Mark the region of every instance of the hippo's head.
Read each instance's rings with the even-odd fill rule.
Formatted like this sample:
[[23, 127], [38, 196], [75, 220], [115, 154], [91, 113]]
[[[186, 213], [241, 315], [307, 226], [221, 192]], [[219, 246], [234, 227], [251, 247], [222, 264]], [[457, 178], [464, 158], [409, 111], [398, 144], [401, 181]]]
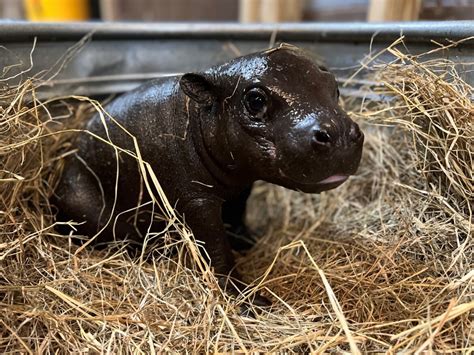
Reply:
[[305, 192], [315, 193], [334, 188], [342, 183], [357, 170], [360, 161], [364, 137], [357, 124], [353, 122], [338, 104], [339, 92], [334, 75], [325, 68], [317, 64], [301, 50], [293, 46], [283, 45], [276, 48], [238, 58], [226, 64], [212, 68], [202, 74], [185, 74], [180, 81], [181, 89], [201, 107], [202, 135], [208, 151], [214, 161], [229, 174], [253, 180], [262, 180]]

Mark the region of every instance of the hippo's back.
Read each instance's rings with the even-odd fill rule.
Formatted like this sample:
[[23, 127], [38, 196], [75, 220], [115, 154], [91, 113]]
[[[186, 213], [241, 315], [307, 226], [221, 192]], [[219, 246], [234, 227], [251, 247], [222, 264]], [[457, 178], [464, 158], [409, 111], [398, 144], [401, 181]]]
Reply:
[[[148, 138], [153, 140], [154, 133], [160, 131], [167, 131], [171, 129], [173, 125], [171, 118], [176, 111], [176, 107], [181, 99], [179, 93], [179, 85], [177, 76], [152, 80], [127, 93], [122, 95], [105, 107], [107, 113], [104, 117], [108, 133], [114, 136], [121, 137], [125, 134], [124, 129], [134, 136], [145, 139], [149, 142]], [[103, 121], [100, 114], [96, 114], [89, 122], [86, 129], [105, 138], [107, 136]], [[125, 139], [125, 142], [121, 140], [120, 143], [128, 144], [129, 139]], [[113, 122], [116, 121], [119, 125]]]
[[[77, 141], [78, 154], [88, 165], [101, 181], [106, 192], [114, 191], [117, 172], [117, 151], [119, 156], [119, 184], [121, 188], [126, 187], [130, 195], [135, 195], [135, 189], [140, 188], [140, 178], [136, 159], [121, 150], [126, 150], [133, 154], [137, 153], [133, 138], [136, 138], [141, 154], [146, 162], [158, 155], [161, 150], [166, 149], [162, 136], [168, 134], [172, 134], [176, 129], [176, 120], [179, 120], [179, 112], [183, 96], [179, 91], [178, 77], [171, 77], [151, 80], [132, 91], [124, 94], [105, 107], [106, 114], [97, 114], [87, 123], [86, 130], [93, 134], [82, 134]], [[102, 140], [98, 139], [93, 135], [99, 136], [112, 143], [106, 143]], [[121, 148], [116, 150], [114, 146]]]

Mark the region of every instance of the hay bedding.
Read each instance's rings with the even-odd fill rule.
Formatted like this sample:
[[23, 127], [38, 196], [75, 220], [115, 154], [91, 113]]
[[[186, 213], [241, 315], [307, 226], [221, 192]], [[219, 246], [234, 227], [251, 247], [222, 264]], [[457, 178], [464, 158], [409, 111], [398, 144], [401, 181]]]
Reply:
[[[347, 81], [343, 89], [345, 107], [366, 131], [365, 151], [358, 175], [336, 190], [318, 195], [306, 195], [262, 183], [255, 188], [249, 207], [248, 223], [263, 236], [249, 254], [238, 257], [239, 269], [253, 285], [239, 301], [226, 299], [205, 265], [191, 234], [175, 215], [170, 206], [164, 211], [170, 221], [164, 247], [147, 249], [142, 255], [132, 258], [121, 248], [98, 250], [73, 243], [70, 237], [57, 234], [48, 200], [60, 173], [64, 156], [71, 153], [70, 141], [77, 132], [84, 117], [101, 108], [97, 102], [81, 97], [59, 98], [27, 105], [27, 97], [34, 97], [36, 82], [28, 79], [16, 87], [3, 87], [0, 96], [0, 199], [0, 352], [140, 352], [171, 351], [175, 352], [282, 351], [421, 352], [425, 351], [468, 352], [473, 350], [473, 313], [474, 243], [472, 234], [473, 168], [473, 120], [472, 87], [462, 81], [451, 62], [426, 56], [409, 56], [399, 51], [403, 43], [401, 39], [386, 49], [394, 56], [391, 63], [380, 63], [372, 56], [365, 61], [364, 85], [360, 86], [359, 73]], [[272, 309], [259, 311], [255, 318], [239, 315], [239, 306], [257, 289], [275, 301]], [[145, 162], [141, 162], [149, 187], [158, 188], [157, 200], [165, 199]], [[362, 102], [351, 95], [355, 91], [368, 94]]]

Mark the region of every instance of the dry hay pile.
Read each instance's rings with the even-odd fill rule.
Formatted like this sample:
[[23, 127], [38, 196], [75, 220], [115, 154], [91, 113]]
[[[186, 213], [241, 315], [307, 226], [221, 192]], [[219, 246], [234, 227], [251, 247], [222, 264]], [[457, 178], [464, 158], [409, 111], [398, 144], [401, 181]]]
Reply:
[[[155, 249], [132, 259], [124, 250], [83, 248], [56, 232], [48, 200], [61, 169], [62, 158], [71, 152], [70, 141], [80, 120], [88, 111], [101, 109], [96, 102], [83, 98], [53, 99], [45, 103], [34, 99], [35, 81], [29, 80], [14, 88], [3, 87], [0, 96], [0, 222], [0, 352], [82, 351], [133, 352], [176, 351], [278, 351], [431, 351], [466, 352], [473, 349], [473, 312], [474, 243], [472, 231], [473, 171], [473, 120], [472, 87], [462, 81], [451, 62], [426, 56], [408, 56], [397, 50], [400, 41], [387, 49], [395, 57], [391, 63], [380, 63], [373, 56], [365, 62], [366, 75], [362, 82], [352, 78], [346, 83], [344, 105], [363, 126], [366, 133], [365, 153], [358, 175], [336, 190], [317, 196], [301, 194], [261, 183], [255, 188], [248, 217], [250, 225], [264, 235], [249, 253], [238, 258], [240, 270], [253, 285], [245, 297], [258, 289], [274, 301], [272, 309], [259, 310], [254, 318], [242, 316], [238, 307], [247, 297], [235, 301], [222, 294], [212, 275], [204, 264], [190, 233], [176, 218], [172, 210], [167, 211], [170, 221], [167, 248]], [[351, 97], [353, 92], [367, 94], [362, 102]], [[152, 172], [148, 170], [149, 184], [155, 184]], [[165, 249], [171, 247], [177, 251], [171, 254]]]

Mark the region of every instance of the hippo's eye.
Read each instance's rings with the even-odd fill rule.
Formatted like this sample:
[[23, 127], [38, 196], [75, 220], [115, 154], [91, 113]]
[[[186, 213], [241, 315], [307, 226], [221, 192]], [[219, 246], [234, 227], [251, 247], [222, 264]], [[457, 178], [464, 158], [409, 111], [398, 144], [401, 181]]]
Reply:
[[258, 88], [253, 88], [248, 91], [245, 95], [244, 100], [245, 105], [250, 114], [255, 117], [262, 118], [265, 114], [267, 110], [267, 104], [268, 100], [265, 92], [263, 89], [256, 87]]

